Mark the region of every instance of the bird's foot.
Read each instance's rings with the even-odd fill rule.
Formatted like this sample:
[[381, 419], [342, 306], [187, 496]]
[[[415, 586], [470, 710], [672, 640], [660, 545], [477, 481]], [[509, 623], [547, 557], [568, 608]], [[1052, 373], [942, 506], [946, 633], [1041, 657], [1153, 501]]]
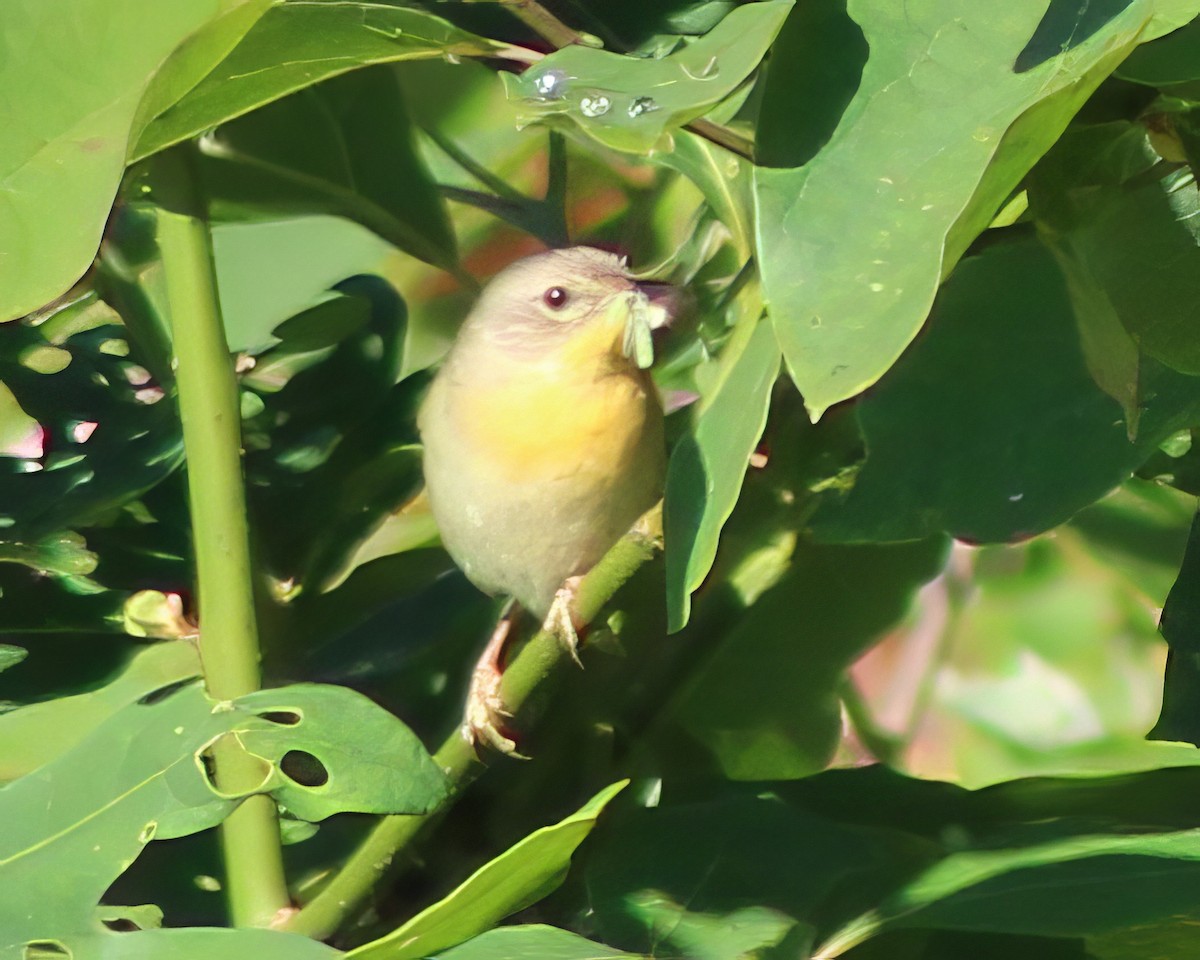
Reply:
[[579, 630], [583, 625], [577, 623], [574, 605], [577, 591], [582, 578], [576, 575], [567, 579], [562, 586], [557, 590], [551, 606], [543, 625], [543, 629], [557, 638], [578, 666], [583, 667], [578, 654], [580, 643]]
[[504, 650], [515, 621], [515, 611], [504, 615], [498, 623], [488, 644], [473, 670], [461, 733], [477, 752], [485, 745], [506, 755], [520, 758], [515, 741], [506, 735], [506, 722], [512, 715], [505, 705], [500, 692], [503, 669]]

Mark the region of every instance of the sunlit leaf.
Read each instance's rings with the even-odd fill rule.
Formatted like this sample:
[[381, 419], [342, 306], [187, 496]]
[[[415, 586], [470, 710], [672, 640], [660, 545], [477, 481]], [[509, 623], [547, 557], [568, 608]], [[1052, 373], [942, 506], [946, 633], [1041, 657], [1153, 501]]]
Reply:
[[[765, 294], [789, 368], [813, 416], [869, 387], [891, 366], [925, 321], [938, 285], [973, 237], [984, 229], [1020, 178], [1054, 141], [1087, 96], [1147, 32], [1161, 29], [1155, 18], [1161, 6], [1150, 0], [1089, 12], [1087, 2], [1055, 3], [1049, 11], [1045, 0], [1007, 4], [1004, 16], [965, 0], [940, 0], [919, 9], [881, 6], [850, 0], [847, 11], [862, 30], [870, 50], [859, 87], [825, 148], [800, 168], [757, 169], [758, 249]], [[1176, 27], [1197, 11], [1162, 5]]]
[[471, 34], [426, 11], [372, 2], [346, 2], [342, 0], [305, 0], [274, 5], [213, 70], [178, 102], [149, 121], [131, 152], [131, 161], [141, 158], [329, 77], [373, 63], [451, 56], [503, 56], [511, 48]]
[[519, 75], [503, 75], [509, 97], [523, 106], [522, 119], [558, 124], [615, 149], [642, 154], [670, 147], [669, 132], [698, 117], [735, 90], [756, 68], [792, 6], [792, 0], [765, 0], [736, 7], [707, 34], [661, 59], [635, 58], [575, 44], [557, 51]]
[[751, 316], [742, 336], [730, 342], [725, 349], [731, 352], [724, 381], [699, 415], [692, 431], [679, 440], [673, 451], [668, 472], [664, 514], [664, 537], [667, 544], [667, 558], [669, 629], [678, 631], [688, 620], [691, 593], [703, 582], [715, 557], [719, 531], [733, 509], [751, 456], [765, 426], [770, 393], [779, 371], [779, 348], [770, 324]]
[[7, 320], [38, 308], [62, 294], [89, 266], [96, 253], [125, 162], [126, 147], [139, 103], [153, 76], [180, 43], [220, 13], [237, 5], [216, 0], [182, 0], [149, 8], [136, 0], [73, 0], [68, 4], [16, 3], [6, 10], [4, 24], [5, 57], [0, 65], [7, 133], [0, 145], [0, 182], [5, 190], [0, 213], [0, 289], [4, 290], [0, 319]]
[[578, 811], [557, 824], [538, 830], [478, 870], [444, 899], [426, 909], [385, 937], [351, 951], [349, 957], [373, 960], [412, 960], [433, 955], [489, 930], [506, 917], [543, 898], [560, 885], [576, 849], [590, 833], [604, 808], [629, 782], [623, 781], [604, 789]]

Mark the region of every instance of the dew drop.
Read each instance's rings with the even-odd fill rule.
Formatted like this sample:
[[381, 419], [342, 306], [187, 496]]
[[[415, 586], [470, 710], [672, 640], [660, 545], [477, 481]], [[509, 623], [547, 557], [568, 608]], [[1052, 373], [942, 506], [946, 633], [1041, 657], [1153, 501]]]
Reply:
[[658, 104], [651, 97], [641, 96], [633, 99], [626, 110], [630, 118], [635, 118], [649, 112], [659, 109]]
[[595, 96], [584, 96], [580, 102], [580, 109], [583, 114], [590, 118], [596, 118], [604, 115], [611, 109], [611, 102], [609, 98], [603, 95], [597, 95]]
[[559, 99], [564, 95], [566, 76], [562, 70], [548, 70], [534, 78], [533, 85], [537, 94], [544, 99]]

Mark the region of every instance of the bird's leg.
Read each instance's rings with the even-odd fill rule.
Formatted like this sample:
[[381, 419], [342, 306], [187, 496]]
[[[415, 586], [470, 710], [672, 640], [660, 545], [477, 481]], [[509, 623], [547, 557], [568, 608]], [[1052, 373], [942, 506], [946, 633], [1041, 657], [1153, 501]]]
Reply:
[[472, 674], [462, 730], [463, 737], [477, 749], [484, 743], [507, 755], [518, 756], [515, 742], [502, 732], [506, 719], [512, 715], [505, 707], [500, 694], [505, 648], [519, 614], [519, 607], [511, 603], [501, 617], [485, 649], [477, 662]]
[[580, 642], [579, 631], [584, 624], [577, 623], [574, 605], [577, 591], [582, 578], [576, 575], [567, 579], [557, 591], [542, 628], [560, 641], [577, 665], [583, 666], [578, 654]]

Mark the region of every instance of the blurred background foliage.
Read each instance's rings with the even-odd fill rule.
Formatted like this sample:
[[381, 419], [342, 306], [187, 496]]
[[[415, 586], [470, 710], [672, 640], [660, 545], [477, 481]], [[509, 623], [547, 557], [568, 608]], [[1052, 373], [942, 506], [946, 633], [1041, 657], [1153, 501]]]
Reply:
[[[431, 748], [458, 725], [470, 667], [499, 610], [453, 568], [423, 502], [415, 407], [482, 282], [520, 255], [570, 241], [621, 251], [635, 268], [687, 288], [690, 309], [656, 351], [672, 450], [665, 505], [666, 548], [617, 592], [591, 630], [585, 671], [560, 675], [520, 738], [533, 763], [497, 762], [332, 941], [343, 950], [384, 935], [536, 829], [568, 815], [609, 783], [631, 777], [553, 895], [510, 902], [523, 927], [436, 952], [446, 956], [890, 957], [1191, 958], [1200, 916], [1200, 823], [1191, 799], [1200, 779], [1200, 547], [1191, 528], [1200, 481], [1197, 304], [1200, 4], [1023, 0], [1004, 12], [957, 0], [891, 6], [854, 0], [550, 3], [583, 41], [561, 50], [497, 3], [187, 1], [166, 12], [134, 0], [73, 0], [74, 35], [50, 29], [47, 8], [19, 3], [1, 14], [0, 88], [21, 120], [0, 150], [0, 286], [6, 323], [0, 338], [0, 780], [16, 786], [140, 698], [194, 675], [194, 569], [162, 259], [155, 232], [162, 164], [188, 163], [207, 203], [225, 333], [236, 358], [266, 686], [310, 681], [351, 687], [394, 713]], [[226, 918], [211, 830], [148, 843], [102, 902], [161, 905], [168, 928], [220, 925]], [[342, 812], [319, 825], [284, 820], [288, 873], [300, 905], [315, 895], [372, 825], [366, 814]], [[139, 750], [129, 738], [89, 743], [97, 766]]]

